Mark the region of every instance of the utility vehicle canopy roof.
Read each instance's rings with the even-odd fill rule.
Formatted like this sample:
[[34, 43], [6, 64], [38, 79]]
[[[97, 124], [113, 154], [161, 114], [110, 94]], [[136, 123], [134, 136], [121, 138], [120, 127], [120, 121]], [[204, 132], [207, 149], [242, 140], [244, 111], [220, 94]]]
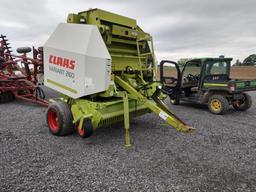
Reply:
[[232, 58], [218, 57], [214, 58], [208, 57], [204, 57], [206, 58], [196, 58], [187, 60], [186, 63], [189, 62], [193, 61], [196, 62], [203, 62], [201, 63], [208, 61], [220, 61], [218, 60], [225, 61], [231, 61], [234, 59]]

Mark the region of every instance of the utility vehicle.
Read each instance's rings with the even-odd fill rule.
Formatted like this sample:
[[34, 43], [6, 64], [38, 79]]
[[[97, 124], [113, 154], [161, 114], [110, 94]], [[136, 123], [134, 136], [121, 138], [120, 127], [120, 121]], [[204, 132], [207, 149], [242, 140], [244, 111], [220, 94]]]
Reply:
[[[190, 102], [194, 103], [207, 104], [210, 111], [215, 114], [223, 114], [228, 111], [230, 104], [237, 110], [244, 111], [250, 108], [252, 104], [252, 99], [246, 92], [256, 90], [256, 80], [234, 80], [230, 78], [230, 70], [232, 58], [226, 58], [222, 56], [218, 58], [200, 58], [187, 60], [182, 70], [181, 70], [176, 62], [163, 60], [160, 64], [160, 79], [163, 84], [163, 90], [169, 95], [171, 103], [174, 105], [178, 105], [182, 101]], [[173, 73], [177, 73], [173, 78]]]

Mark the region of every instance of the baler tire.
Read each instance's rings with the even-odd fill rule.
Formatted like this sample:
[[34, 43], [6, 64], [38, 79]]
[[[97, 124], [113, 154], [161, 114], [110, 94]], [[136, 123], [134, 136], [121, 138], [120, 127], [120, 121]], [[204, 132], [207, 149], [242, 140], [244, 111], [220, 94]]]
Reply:
[[229, 109], [229, 103], [225, 96], [219, 95], [214, 95], [210, 97], [208, 103], [208, 107], [211, 113], [218, 115], [221, 115], [226, 113]]
[[66, 102], [60, 101], [58, 101], [54, 103], [50, 105], [49, 104], [48, 110], [46, 116], [47, 123], [49, 128], [49, 131], [54, 135], [59, 136], [63, 136], [68, 135], [74, 132], [73, 116], [72, 115], [70, 107]]
[[83, 123], [83, 124], [82, 128], [79, 128], [79, 124], [78, 122], [77, 131], [78, 135], [83, 138], [87, 138], [91, 136], [93, 133], [93, 127], [92, 123], [90, 119], [85, 119]]
[[235, 103], [232, 104], [235, 110], [240, 111], [245, 111], [249, 109], [252, 105], [252, 101], [251, 96], [246, 93], [243, 94], [244, 98], [244, 102], [239, 105], [238, 105]]

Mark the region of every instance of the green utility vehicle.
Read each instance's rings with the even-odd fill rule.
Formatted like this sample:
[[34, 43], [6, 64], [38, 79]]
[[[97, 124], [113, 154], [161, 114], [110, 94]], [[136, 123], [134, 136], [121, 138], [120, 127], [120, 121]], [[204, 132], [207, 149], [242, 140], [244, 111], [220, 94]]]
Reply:
[[171, 104], [178, 105], [182, 101], [204, 104], [207, 104], [210, 111], [215, 114], [223, 114], [228, 111], [230, 104], [237, 110], [244, 111], [250, 108], [252, 104], [251, 96], [244, 92], [256, 90], [256, 80], [232, 80], [230, 77], [230, 69], [232, 58], [226, 58], [222, 56], [218, 58], [206, 58], [190, 59], [186, 61], [182, 71], [180, 69], [177, 63], [170, 61], [162, 61], [160, 64], [160, 77], [161, 81], [164, 85], [163, 89], [170, 97]]

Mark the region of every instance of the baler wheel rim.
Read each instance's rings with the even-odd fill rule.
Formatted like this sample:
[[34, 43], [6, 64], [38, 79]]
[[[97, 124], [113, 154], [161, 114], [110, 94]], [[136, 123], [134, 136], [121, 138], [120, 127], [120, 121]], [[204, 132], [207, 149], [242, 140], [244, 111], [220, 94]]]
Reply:
[[59, 119], [57, 111], [53, 110], [55, 109], [50, 109], [48, 112], [48, 119], [49, 127], [53, 133], [57, 133], [59, 130]]
[[85, 129], [83, 128], [79, 128], [79, 125], [78, 127], [78, 134], [81, 136], [85, 135]]

